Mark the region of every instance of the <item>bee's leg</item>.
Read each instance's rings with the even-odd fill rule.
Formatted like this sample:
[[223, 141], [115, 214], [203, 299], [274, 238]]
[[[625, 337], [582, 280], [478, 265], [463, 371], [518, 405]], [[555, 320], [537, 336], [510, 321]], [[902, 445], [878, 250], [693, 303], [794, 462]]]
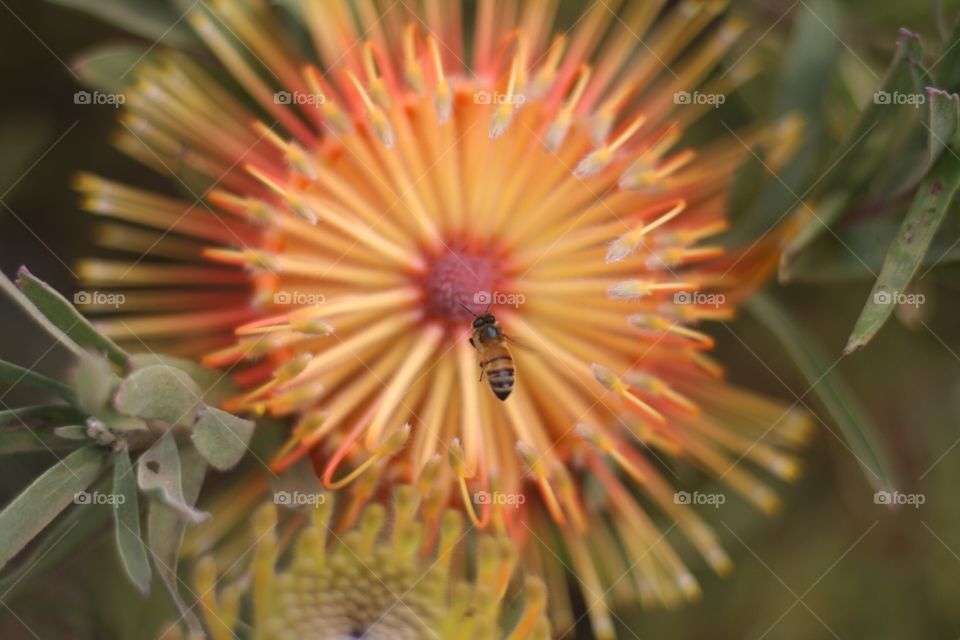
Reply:
[[484, 369], [482, 364], [480, 364], [480, 375], [479, 382], [483, 382], [484, 378]]

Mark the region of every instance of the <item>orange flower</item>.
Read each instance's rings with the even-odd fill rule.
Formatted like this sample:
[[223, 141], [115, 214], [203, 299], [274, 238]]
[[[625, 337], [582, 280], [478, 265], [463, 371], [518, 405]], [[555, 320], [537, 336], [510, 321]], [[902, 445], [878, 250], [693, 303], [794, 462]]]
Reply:
[[[767, 512], [777, 507], [777, 497], [747, 466], [790, 480], [797, 472], [794, 448], [810, 426], [803, 416], [723, 382], [721, 367], [707, 355], [714, 341], [694, 325], [731, 317], [735, 301], [773, 264], [770, 246], [734, 262], [705, 241], [725, 228], [726, 193], [734, 171], [752, 145], [764, 144], [774, 168], [789, 152], [800, 128], [793, 118], [693, 149], [681, 143], [685, 129], [753, 75], [749, 60], [702, 84], [744, 27], [719, 15], [723, 2], [685, 2], [664, 11], [662, 2], [596, 2], [565, 32], [551, 36], [556, 1], [480, 1], [475, 18], [465, 21], [460, 2], [303, 2], [286, 28], [260, 0], [246, 0], [193, 9], [187, 18], [223, 66], [214, 72], [175, 52], [141, 63], [139, 83], [128, 96], [118, 146], [161, 172], [170, 171], [196, 197], [184, 201], [85, 175], [78, 180], [87, 210], [139, 228], [111, 223], [102, 236], [106, 245], [139, 254], [135, 262], [86, 261], [81, 274], [95, 286], [125, 288], [128, 314], [101, 323], [114, 338], [149, 342], [167, 350], [205, 350], [204, 363], [229, 369], [248, 390], [229, 407], [296, 418], [291, 439], [271, 464], [279, 471], [308, 454], [329, 488], [361, 478], [373, 487], [378, 476], [418, 483], [424, 470], [434, 466], [436, 489], [461, 504], [475, 525], [507, 532], [528, 547], [523, 559], [545, 575], [555, 596], [553, 614], [561, 630], [570, 619], [553, 527], [584, 590], [597, 635], [612, 633], [605, 596], [612, 588], [668, 607], [699, 594], [696, 582], [649, 513], [666, 515], [718, 573], [730, 562], [686, 495], [673, 492], [669, 458], [697, 464]], [[507, 336], [516, 376], [512, 392], [503, 402], [482, 382], [470, 336], [472, 316], [490, 310]]]

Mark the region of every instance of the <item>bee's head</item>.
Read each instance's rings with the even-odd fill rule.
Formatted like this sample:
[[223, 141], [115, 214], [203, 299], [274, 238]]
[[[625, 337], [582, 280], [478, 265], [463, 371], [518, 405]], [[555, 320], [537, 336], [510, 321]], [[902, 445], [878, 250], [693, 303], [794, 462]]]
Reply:
[[483, 314], [485, 315], [476, 316], [472, 323], [472, 327], [475, 329], [481, 328], [485, 326], [494, 324], [496, 320], [493, 314]]

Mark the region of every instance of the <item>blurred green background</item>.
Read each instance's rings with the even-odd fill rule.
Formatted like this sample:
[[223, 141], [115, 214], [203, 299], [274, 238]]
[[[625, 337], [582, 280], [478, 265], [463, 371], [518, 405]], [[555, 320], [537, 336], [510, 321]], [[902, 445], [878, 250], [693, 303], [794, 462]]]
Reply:
[[[732, 380], [810, 409], [822, 418], [806, 457], [806, 471], [796, 486], [782, 487], [784, 510], [769, 520], [733, 500], [705, 516], [714, 524], [737, 565], [733, 574], [721, 580], [698, 568], [705, 595], [701, 602], [677, 612], [620, 612], [623, 638], [798, 639], [954, 639], [960, 637], [960, 449], [960, 295], [960, 270], [943, 264], [919, 281], [926, 298], [921, 323], [910, 329], [894, 318], [866, 350], [841, 358], [842, 348], [870, 290], [871, 281], [795, 284], [777, 289], [776, 296], [828, 351], [832, 375], [842, 375], [876, 422], [902, 492], [923, 494], [924, 505], [893, 510], [874, 503], [874, 494], [835, 425], [762, 324], [744, 314], [733, 323], [708, 327], [719, 343], [717, 357], [728, 366]], [[135, 184], [168, 188], [164, 180], [117, 153], [107, 143], [117, 112], [109, 106], [74, 105], [73, 94], [79, 87], [67, 67], [75, 54], [96, 43], [135, 39], [81, 13], [36, 0], [1, 0], [0, 5], [0, 78], [4, 87], [0, 123], [0, 270], [11, 276], [21, 264], [68, 296], [77, 287], [70, 268], [77, 258], [92, 252], [90, 219], [80, 212], [69, 181], [76, 170], [91, 170]], [[769, 67], [746, 90], [752, 105], [742, 116], [776, 112], [774, 90], [790, 62], [781, 57], [795, 26], [816, 11], [836, 34], [837, 74], [848, 73], [848, 84], [873, 86], [891, 57], [898, 27], [919, 32], [928, 51], [935, 51], [946, 27], [960, 14], [960, 3], [847, 0], [831, 2], [738, 0], [732, 8], [749, 19], [748, 41], [755, 41]], [[0, 597], [0, 639], [151, 638], [156, 620], [170, 611], [158, 596], [144, 603], [128, 589], [112, 551], [108, 528], [101, 541], [57, 566], [10, 597]], [[63, 360], [48, 339], [28, 325], [7, 300], [0, 299], [0, 353], [5, 359], [55, 373]], [[832, 77], [811, 78], [824, 86], [823, 128], [811, 131], [814, 157], [827, 156], [855, 104]], [[21, 455], [0, 463], [0, 502], [5, 502], [50, 460]], [[21, 400], [14, 389], [2, 401], [12, 406]]]

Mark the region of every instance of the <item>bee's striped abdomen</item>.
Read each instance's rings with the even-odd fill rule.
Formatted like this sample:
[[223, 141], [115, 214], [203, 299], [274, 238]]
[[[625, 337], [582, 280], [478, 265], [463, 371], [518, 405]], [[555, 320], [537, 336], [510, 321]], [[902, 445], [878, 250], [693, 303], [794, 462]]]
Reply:
[[500, 348], [496, 354], [481, 362], [481, 367], [488, 380], [491, 389], [500, 400], [505, 400], [510, 394], [514, 385], [515, 375], [512, 357], [506, 349]]

